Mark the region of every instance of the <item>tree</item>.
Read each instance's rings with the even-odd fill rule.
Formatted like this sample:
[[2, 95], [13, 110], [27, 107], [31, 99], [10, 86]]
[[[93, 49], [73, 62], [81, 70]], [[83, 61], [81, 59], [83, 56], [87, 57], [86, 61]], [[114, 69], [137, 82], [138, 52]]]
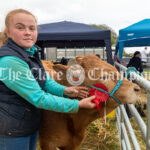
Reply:
[[92, 24], [91, 26], [97, 27], [104, 30], [110, 30], [111, 32], [111, 45], [114, 46], [115, 46], [116, 41], [117, 39], [117, 35], [115, 31], [110, 27], [104, 24], [100, 25]]

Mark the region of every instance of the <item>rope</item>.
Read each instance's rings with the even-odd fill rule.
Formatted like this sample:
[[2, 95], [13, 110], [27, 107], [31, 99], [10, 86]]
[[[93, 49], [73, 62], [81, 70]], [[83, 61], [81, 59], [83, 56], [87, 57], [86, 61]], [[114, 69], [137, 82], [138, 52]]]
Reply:
[[126, 73], [127, 75], [126, 76], [129, 80], [130, 76], [130, 72], [134, 72], [139, 75], [142, 76], [144, 76], [138, 71], [137, 71], [135, 67], [129, 67], [130, 68], [127, 68]]
[[100, 88], [95, 87], [91, 85], [88, 86], [92, 88], [93, 88], [102, 92], [106, 93], [116, 101], [117, 103], [122, 104], [114, 95], [114, 94], [118, 89], [121, 85], [122, 84], [123, 76], [121, 76], [121, 78], [116, 85], [113, 90], [112, 93], [111, 93]]

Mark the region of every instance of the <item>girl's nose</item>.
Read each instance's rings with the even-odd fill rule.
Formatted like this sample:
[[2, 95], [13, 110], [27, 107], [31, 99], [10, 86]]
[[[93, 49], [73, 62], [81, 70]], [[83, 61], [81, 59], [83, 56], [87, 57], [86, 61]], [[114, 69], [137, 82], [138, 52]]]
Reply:
[[25, 34], [30, 34], [32, 32], [28, 29], [25, 29]]

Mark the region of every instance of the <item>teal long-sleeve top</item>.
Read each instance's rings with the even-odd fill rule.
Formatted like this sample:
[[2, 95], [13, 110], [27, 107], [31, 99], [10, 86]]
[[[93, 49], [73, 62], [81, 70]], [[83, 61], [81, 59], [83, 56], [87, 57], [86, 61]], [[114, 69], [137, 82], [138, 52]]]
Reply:
[[[74, 100], [67, 98], [63, 97], [64, 90], [65, 86], [61, 85], [53, 80], [49, 75], [50, 74], [46, 73], [46, 82], [44, 88], [44, 90], [42, 90], [38, 83], [34, 78], [27, 63], [20, 59], [14, 56], [5, 56], [1, 58], [0, 59], [0, 80], [10, 89], [15, 92], [29, 102], [38, 108], [59, 112], [70, 113], [74, 113], [78, 111], [79, 107], [79, 101], [75, 99]], [[29, 51], [28, 50], [29, 54], [33, 55], [33, 51]], [[28, 73], [28, 77], [27, 79], [27, 75]]]

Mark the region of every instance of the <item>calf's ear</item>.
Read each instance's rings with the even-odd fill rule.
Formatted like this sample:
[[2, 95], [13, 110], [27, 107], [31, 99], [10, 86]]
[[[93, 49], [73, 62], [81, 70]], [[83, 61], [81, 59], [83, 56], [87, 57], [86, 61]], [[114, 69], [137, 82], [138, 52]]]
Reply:
[[77, 56], [75, 59], [75, 60], [77, 64], [81, 64], [82, 60], [84, 57], [85, 56]]
[[66, 72], [66, 71], [68, 68], [69, 67], [61, 64], [57, 64], [53, 66], [53, 67], [56, 72], [63, 71], [61, 72]]

